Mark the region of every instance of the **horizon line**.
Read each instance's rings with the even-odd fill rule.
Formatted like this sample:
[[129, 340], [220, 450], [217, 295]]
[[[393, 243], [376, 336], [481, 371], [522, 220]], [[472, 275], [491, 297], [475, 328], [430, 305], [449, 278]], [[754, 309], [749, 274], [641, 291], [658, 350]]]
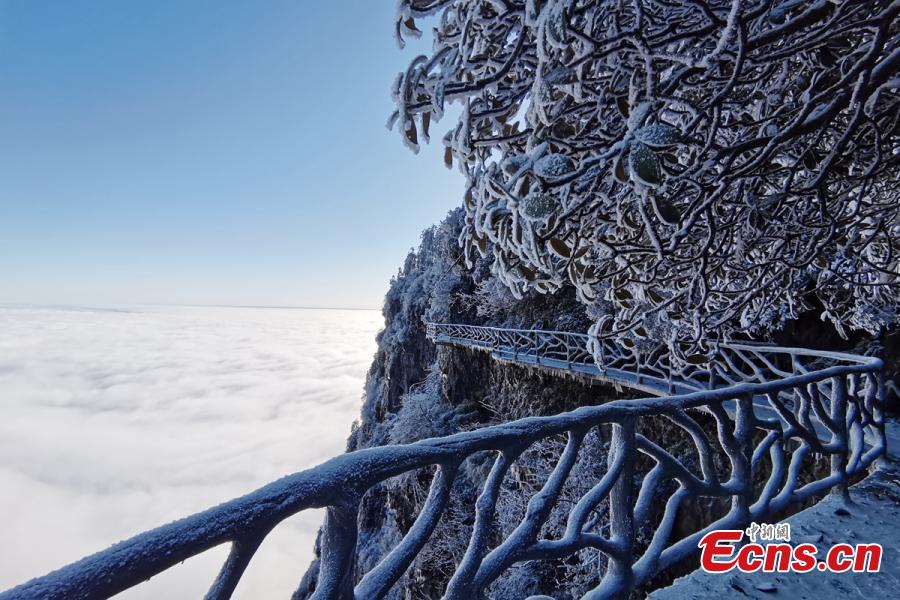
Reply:
[[371, 307], [321, 306], [286, 305], [238, 304], [196, 303], [148, 302], [76, 303], [16, 302], [0, 302], [0, 307], [11, 308], [93, 308], [97, 309], [106, 308], [112, 308], [118, 306], [152, 306], [230, 308], [279, 309], [286, 310], [335, 310], [358, 311], [380, 311], [380, 308]]
[[179, 306], [211, 307], [230, 308], [248, 308], [271, 309], [285, 309], [308, 310], [340, 310], [377, 311], [382, 309], [373, 307], [356, 307], [334, 306], [303, 306], [281, 305], [232, 304], [177, 304], [155, 303], [156, 305]]

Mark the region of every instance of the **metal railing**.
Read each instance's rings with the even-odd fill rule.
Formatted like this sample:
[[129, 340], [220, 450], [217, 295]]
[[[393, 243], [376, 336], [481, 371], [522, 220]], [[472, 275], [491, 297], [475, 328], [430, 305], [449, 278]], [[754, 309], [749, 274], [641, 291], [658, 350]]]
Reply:
[[[675, 375], [664, 352], [641, 353], [574, 333], [499, 329], [464, 325], [428, 324], [428, 335], [438, 343], [485, 349], [500, 359], [584, 373], [663, 396], [610, 402], [548, 417], [535, 417], [401, 446], [375, 447], [338, 456], [316, 467], [278, 480], [248, 495], [140, 535], [1, 594], [0, 600], [105, 598], [133, 586], [194, 555], [226, 542], [232, 550], [205, 598], [228, 598], [266, 534], [288, 517], [307, 508], [326, 507], [319, 573], [312, 599], [382, 599], [401, 578], [431, 538], [447, 506], [462, 463], [474, 455], [490, 451], [495, 456], [475, 506], [468, 547], [445, 590], [444, 598], [458, 600], [484, 598], [487, 588], [518, 562], [559, 560], [589, 548], [606, 555], [606, 572], [584, 599], [622, 597], [649, 578], [697, 551], [697, 541], [709, 530], [738, 528], [781, 512], [789, 505], [831, 491], [846, 494], [849, 481], [887, 452], [882, 410], [884, 389], [880, 359], [849, 354], [742, 344], [722, 345], [715, 360], [685, 366]], [[369, 488], [392, 477], [419, 470], [431, 477], [430, 491], [416, 519], [399, 543], [356, 582], [354, 578], [360, 500]], [[562, 434], [568, 440], [544, 486], [531, 497], [520, 523], [504, 540], [492, 546], [500, 489], [511, 467], [533, 445]], [[569, 509], [563, 535], [547, 539], [541, 533], [562, 494], [588, 433], [601, 427], [609, 442], [606, 471]], [[704, 497], [724, 499], [731, 508], [712, 523], [678, 540], [673, 534], [678, 512], [689, 501]], [[648, 419], [665, 419], [693, 444], [691, 464], [666, 449], [665, 442], [640, 426]], [[802, 466], [813, 455], [830, 457], [828, 473], [818, 478], [801, 477]], [[637, 530], [653, 521], [649, 541], [638, 542]]]

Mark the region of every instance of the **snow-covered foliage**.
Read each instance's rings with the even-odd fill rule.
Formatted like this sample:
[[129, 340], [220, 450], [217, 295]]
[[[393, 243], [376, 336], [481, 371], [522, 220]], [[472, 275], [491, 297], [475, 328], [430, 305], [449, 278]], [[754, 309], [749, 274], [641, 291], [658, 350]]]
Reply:
[[705, 0], [682, 2], [571, 0], [399, 0], [397, 35], [421, 35], [415, 20], [425, 16], [435, 23], [432, 54], [417, 57], [397, 79], [393, 92], [398, 109], [389, 122], [414, 149], [452, 100], [462, 103], [461, 116], [444, 138], [447, 164], [455, 162], [468, 179], [462, 240], [467, 261], [490, 255], [495, 274], [515, 293], [555, 291], [569, 281], [596, 316], [595, 333], [606, 336], [635, 336], [670, 342], [772, 330], [813, 305], [837, 328], [874, 331], [895, 318], [898, 276], [900, 129], [898, 4], [889, 1]]
[[450, 406], [442, 392], [439, 372], [435, 368], [421, 385], [417, 386], [404, 396], [400, 409], [389, 418], [390, 430], [388, 436], [389, 442], [393, 444], [411, 443], [425, 438], [446, 436], [460, 431], [465, 421], [466, 411]]
[[385, 327], [378, 337], [378, 351], [367, 379], [361, 420], [350, 441], [350, 448], [388, 444], [391, 433], [386, 420], [402, 406], [403, 398], [413, 387], [427, 378], [435, 347], [426, 341], [423, 319], [443, 321], [458, 316], [450, 310], [455, 298], [455, 290], [462, 285], [464, 272], [459, 248], [455, 242], [462, 227], [462, 211], [457, 209], [451, 212], [443, 222], [424, 231], [418, 251], [410, 251], [401, 269], [392, 280], [384, 302]]

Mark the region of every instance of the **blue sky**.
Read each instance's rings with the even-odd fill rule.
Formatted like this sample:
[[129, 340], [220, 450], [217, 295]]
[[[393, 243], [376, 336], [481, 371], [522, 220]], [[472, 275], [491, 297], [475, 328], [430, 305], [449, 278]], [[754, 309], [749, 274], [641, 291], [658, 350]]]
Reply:
[[269, 0], [257, 2], [209, 0], [0, 0], [0, 302], [68, 304], [156, 303], [379, 307], [389, 279], [421, 232], [459, 202], [463, 177], [442, 167], [440, 141], [450, 119], [433, 128], [433, 145], [414, 156], [384, 124], [392, 108], [388, 88], [417, 48], [397, 49], [392, 36], [394, 0]]

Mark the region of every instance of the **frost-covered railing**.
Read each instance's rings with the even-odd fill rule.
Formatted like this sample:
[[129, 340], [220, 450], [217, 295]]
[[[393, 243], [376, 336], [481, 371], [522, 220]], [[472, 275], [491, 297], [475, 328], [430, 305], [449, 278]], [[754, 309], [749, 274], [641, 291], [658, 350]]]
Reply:
[[714, 354], [709, 356], [697, 354], [684, 357], [675, 369], [671, 362], [672, 358], [664, 346], [654, 346], [649, 349], [622, 346], [611, 339], [602, 339], [579, 333], [523, 329], [511, 329], [459, 324], [426, 323], [427, 337], [438, 343], [476, 348], [491, 351], [496, 358], [528, 365], [567, 370], [660, 395], [671, 395], [747, 383], [763, 383], [820, 370], [827, 366], [858, 366], [875, 364], [879, 359], [847, 353], [773, 346], [750, 342], [719, 344]]
[[[646, 355], [615, 347], [592, 348], [586, 336], [555, 332], [515, 331], [466, 326], [430, 324], [429, 335], [438, 342], [484, 348], [501, 359], [571, 370], [594, 369], [588, 373], [661, 395], [667, 390], [684, 392], [669, 396], [617, 401], [547, 417], [535, 417], [402, 446], [386, 446], [352, 452], [270, 484], [250, 494], [138, 536], [1, 594], [0, 600], [106, 598], [211, 548], [229, 542], [232, 550], [206, 598], [228, 598], [266, 534], [287, 517], [309, 508], [326, 507], [316, 599], [382, 599], [406, 572], [434, 534], [464, 462], [488, 452], [494, 458], [475, 505], [468, 546], [445, 590], [446, 599], [469, 600], [485, 597], [487, 588], [516, 563], [563, 559], [590, 548], [607, 557], [596, 587], [582, 596], [589, 599], [621, 597], [656, 574], [693, 553], [702, 534], [713, 529], [734, 528], [778, 514], [791, 504], [833, 490], [846, 495], [848, 482], [886, 452], [882, 402], [884, 388], [879, 359], [848, 354], [736, 344], [723, 348], [717, 361], [689, 366], [676, 377], [664, 370], [667, 361], [659, 352]], [[431, 489], [413, 525], [377, 565], [357, 579], [355, 564], [360, 499], [373, 485], [412, 471], [431, 477]], [[551, 474], [530, 500], [519, 524], [501, 541], [497, 535], [497, 504], [503, 482], [513, 465], [531, 446], [559, 435], [567, 440]], [[565, 509], [565, 531], [558, 537], [545, 537], [541, 532], [563, 495], [587, 435], [598, 430], [609, 442], [606, 471]], [[702, 529], [676, 539], [674, 525], [687, 502], [703, 498], [724, 500], [729, 509]], [[667, 449], [673, 431], [681, 433], [691, 446], [687, 456]], [[816, 455], [830, 458], [826, 475], [803, 469]], [[671, 424], [665, 441], [659, 437], [660, 427], [645, 427], [659, 419]], [[608, 363], [592, 363], [601, 350]]]

